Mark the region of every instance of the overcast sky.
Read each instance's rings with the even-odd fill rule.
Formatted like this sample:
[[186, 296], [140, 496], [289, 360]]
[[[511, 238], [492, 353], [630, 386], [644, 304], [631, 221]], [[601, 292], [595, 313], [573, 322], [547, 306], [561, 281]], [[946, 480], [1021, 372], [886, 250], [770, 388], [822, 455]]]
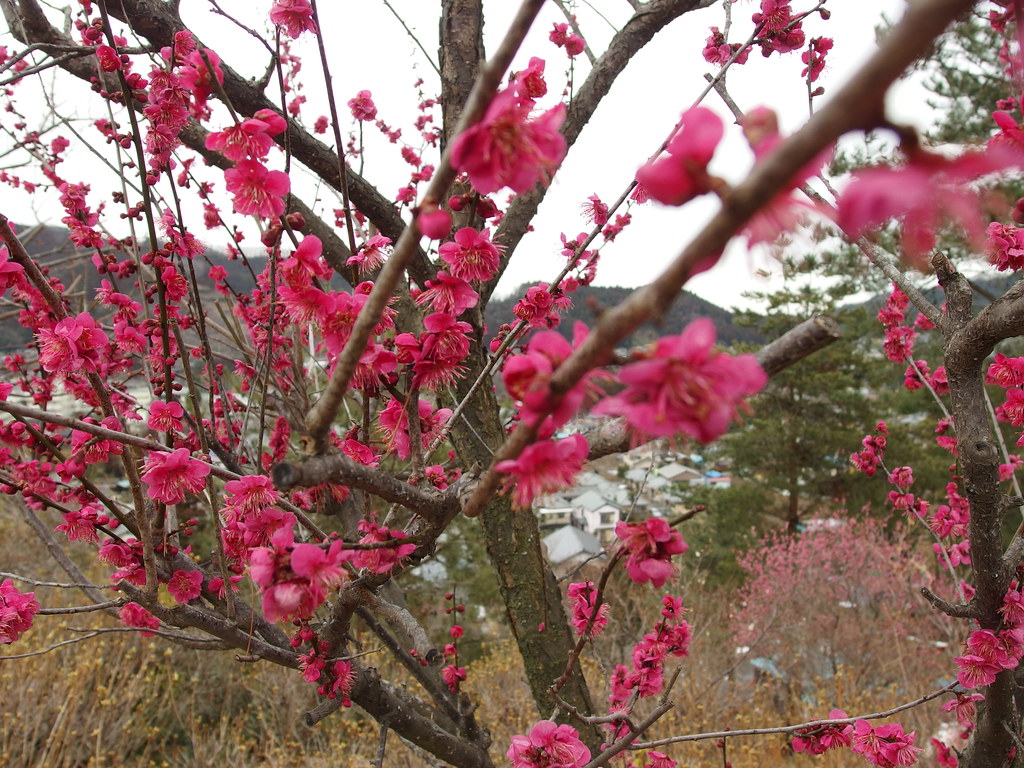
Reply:
[[[504, 295], [523, 283], [551, 279], [562, 266], [560, 233], [574, 236], [587, 227], [579, 206], [592, 193], [609, 202], [616, 199], [684, 111], [706, 87], [704, 73], [716, 71], [702, 59], [702, 50], [711, 25], [724, 27], [724, 9], [720, 4], [688, 14], [660, 33], [627, 67], [566, 159], [534, 223], [536, 230], [524, 239], [498, 290]], [[328, 46], [343, 63], [335, 76], [342, 96], [365, 87], [372, 90], [386, 120], [407, 115], [410, 107], [410, 62], [416, 62], [417, 74], [434, 83], [432, 68], [382, 1], [368, 0], [360, 4], [360, 22], [382, 31], [378, 38], [345, 34], [343, 50]], [[597, 284], [638, 286], [654, 278], [717, 207], [717, 202], [707, 198], [676, 209], [652, 203], [633, 207], [634, 224], [603, 251]], [[836, 40], [820, 83], [827, 90], [820, 103], [875, 49], [875, 29], [885, 16], [895, 21], [902, 13], [905, 0], [862, 0], [830, 3], [831, 20], [810, 17], [803, 23], [808, 37], [831, 36]], [[728, 81], [730, 93], [743, 110], [763, 104], [778, 110], [785, 133], [796, 129], [807, 119], [808, 107], [799, 52], [765, 59], [755, 50], [746, 66], [732, 68]], [[767, 252], [752, 253], [735, 246], [717, 268], [694, 279], [687, 288], [723, 307], [749, 304], [739, 294], [768, 285], [759, 274], [778, 274]], [[545, 58], [552, 97], [559, 92], [568, 74], [568, 57], [546, 40], [553, 23], [565, 20], [553, 3], [547, 3], [513, 69], [524, 67], [531, 55]], [[582, 32], [598, 54], [633, 11], [623, 0], [592, 0], [606, 18], [597, 15], [585, 2], [576, 4]], [[418, 0], [392, 0], [391, 5], [434, 58], [437, 47], [436, 5]], [[732, 181], [741, 180], [753, 160], [738, 129], [732, 126], [711, 168]], [[519, 4], [505, 0], [486, 2], [486, 45], [493, 50]], [[923, 117], [921, 89], [907, 88], [891, 101], [900, 120], [917, 121]], [[351, 30], [343, 4], [320, 3], [327, 41]], [[733, 6], [733, 42], [747, 38], [753, 28], [750, 16], [760, 7], [756, 0], [742, 0]], [[713, 93], [703, 102], [731, 123], [731, 115]], [[581, 83], [588, 65], [581, 55], [576, 80]], [[368, 175], [373, 178], [374, 147], [367, 154]], [[399, 168], [396, 189], [406, 171]], [[796, 0], [795, 9], [811, 6]]]
[[[562, 266], [560, 232], [573, 237], [586, 227], [579, 205], [592, 193], [611, 203], [619, 196], [640, 166], [705, 87], [704, 73], [715, 71], [700, 55], [710, 26], [725, 25], [721, 4], [688, 14], [659, 34], [627, 67], [568, 156], [544, 202], [532, 233], [523, 240], [498, 292], [506, 294], [521, 283], [552, 280]], [[381, 118], [393, 126], [409, 126], [417, 113], [413, 81], [422, 76], [428, 93], [435, 93], [437, 79], [432, 66], [382, 0], [361, 0], [357, 13], [349, 3], [320, 2], [324, 38], [331, 56], [336, 95], [346, 121], [345, 102], [363, 88], [372, 91]], [[718, 206], [709, 198], [675, 209], [652, 203], [633, 208], [634, 224], [603, 252], [597, 284], [637, 286], [654, 278]], [[807, 37], [830, 36], [836, 40], [820, 83], [827, 89], [821, 103], [875, 47], [875, 28], [885, 14], [894, 19], [900, 16], [905, 0], [860, 0], [828, 4], [833, 17], [827, 23], [814, 15], [805, 22]], [[744, 110], [764, 104], [780, 112], [784, 133], [799, 127], [808, 115], [799, 52], [765, 60], [755, 50], [746, 66], [733, 68], [728, 81], [733, 98]], [[695, 279], [687, 288], [725, 308], [746, 304], [739, 293], [768, 285], [756, 274], [776, 272], [768, 255], [734, 247], [716, 269]], [[249, 75], [261, 74], [267, 52], [196, 0], [181, 3], [183, 15], [204, 41], [236, 67], [252, 66]], [[564, 20], [554, 3], [547, 3], [513, 69], [524, 67], [530, 56], [546, 58], [551, 99], [559, 93], [568, 75], [568, 58], [546, 39], [553, 23]], [[598, 53], [633, 10], [622, 0], [595, 0], [577, 3], [581, 30]], [[365, 175], [389, 196], [407, 181], [409, 169], [383, 139], [368, 132]], [[438, 16], [436, 3], [419, 0], [390, 0], [391, 6], [436, 61]], [[752, 159], [737, 128], [731, 125], [710, 169], [737, 182], [749, 167]], [[304, 56], [308, 103], [303, 114], [310, 125], [325, 109], [314, 46], [308, 35], [296, 48]], [[487, 49], [495, 48], [518, 4], [504, 0], [485, 0]], [[265, 29], [270, 0], [221, 0], [221, 6], [257, 29]], [[923, 116], [921, 88], [910, 88], [892, 102], [899, 120], [915, 120]], [[733, 42], [745, 39], [752, 29], [750, 17], [760, 3], [742, 0], [734, 5]], [[59, 223], [60, 208], [39, 202], [34, 215], [51, 223]], [[64, 113], [78, 108], [74, 90], [58, 90]], [[703, 102], [731, 123], [731, 116], [714, 93]], [[575, 78], [581, 83], [588, 65], [581, 55]], [[98, 182], [94, 191], [100, 197], [110, 193]], [[602, 10], [607, 21], [591, 11], [590, 3]], [[209, 237], [210, 245], [220, 246], [218, 236]], [[325, 205], [337, 206], [325, 195]]]

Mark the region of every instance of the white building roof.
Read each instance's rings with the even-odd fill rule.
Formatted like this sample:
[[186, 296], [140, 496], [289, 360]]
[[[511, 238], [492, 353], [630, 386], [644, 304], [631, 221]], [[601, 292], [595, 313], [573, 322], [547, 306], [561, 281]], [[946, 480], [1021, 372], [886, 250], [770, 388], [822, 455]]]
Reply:
[[588, 533], [570, 525], [567, 525], [557, 529], [542, 539], [547, 551], [549, 560], [554, 566], [578, 555], [593, 555], [601, 552], [602, 548], [597, 538]]

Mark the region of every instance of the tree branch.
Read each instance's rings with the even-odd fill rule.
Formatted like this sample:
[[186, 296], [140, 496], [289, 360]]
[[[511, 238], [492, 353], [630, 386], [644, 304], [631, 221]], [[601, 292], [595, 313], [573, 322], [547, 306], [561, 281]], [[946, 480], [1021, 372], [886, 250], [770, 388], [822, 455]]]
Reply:
[[[757, 361], [769, 376], [773, 376], [841, 338], [842, 330], [833, 318], [826, 316], [816, 316], [805, 321], [763, 348], [756, 353]], [[620, 417], [602, 421], [599, 425], [585, 434], [589, 444], [588, 461], [604, 456], [627, 451], [636, 446], [636, 438], [630, 431], [626, 419]]]
[[[951, 20], [974, 5], [968, 0], [931, 0], [910, 5], [903, 19], [890, 33], [876, 53], [800, 130], [783, 141], [766, 159], [755, 166], [746, 179], [724, 199], [721, 209], [656, 280], [631, 294], [622, 304], [608, 310], [585, 340], [555, 372], [551, 380], [551, 409], [589, 371], [607, 362], [609, 350], [648, 319], [660, 317], [674, 301], [689, 278], [722, 252], [729, 241], [764, 204], [784, 189], [794, 174], [846, 131], [874, 128], [884, 117], [884, 97], [891, 83], [926, 50]], [[534, 430], [522, 425], [506, 440], [464, 511], [471, 516], [478, 513], [499, 488], [501, 477], [492, 467], [501, 461], [515, 459], [535, 437]]]
[[434, 519], [444, 516], [456, 502], [454, 489], [447, 493], [429, 493], [407, 484], [377, 469], [360, 464], [342, 454], [310, 457], [299, 463], [280, 463], [272, 469], [272, 477], [276, 486], [286, 491], [296, 487], [311, 487], [327, 482], [340, 482], [371, 492], [389, 502], [399, 504], [420, 515]]
[[[306, 426], [319, 452], [323, 451], [327, 434], [352, 376], [376, 324], [416, 251], [420, 235], [418, 227], [414, 221], [401, 235], [392, 254], [377, 277], [374, 286], [357, 318], [348, 341], [338, 358], [330, 380], [320, 398], [307, 415]], [[544, 0], [525, 0], [495, 55], [482, 69], [474, 84], [455, 133], [461, 133], [481, 120], [514, 56], [542, 5]], [[421, 203], [437, 203], [443, 199], [456, 176], [456, 170], [451, 166], [450, 147], [443, 154]]]
[[[633, 56], [652, 40], [654, 36], [671, 22], [689, 12], [711, 4], [700, 0], [652, 0], [639, 6], [637, 11], [614, 37], [605, 52], [598, 58], [584, 82], [569, 105], [562, 131], [568, 148], [572, 147], [586, 124], [591, 120], [597, 108]], [[485, 306], [522, 238], [526, 233], [549, 187], [539, 184], [527, 193], [518, 195], [508, 209], [495, 233], [494, 241], [502, 244], [505, 249], [498, 272], [480, 291], [481, 305]]]

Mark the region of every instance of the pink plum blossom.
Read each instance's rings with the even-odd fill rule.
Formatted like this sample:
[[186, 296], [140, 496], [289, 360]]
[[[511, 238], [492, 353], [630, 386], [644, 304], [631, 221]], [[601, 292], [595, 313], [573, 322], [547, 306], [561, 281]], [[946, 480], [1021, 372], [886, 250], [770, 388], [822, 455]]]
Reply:
[[944, 703], [941, 708], [943, 712], [953, 711], [958, 723], [966, 728], [973, 725], [976, 715], [976, 702], [984, 700], [984, 696], [979, 693], [970, 694], [957, 692], [954, 699]]
[[261, 587], [263, 593], [262, 604], [264, 614], [270, 622], [297, 619], [308, 619], [327, 598], [327, 591], [337, 586], [343, 578], [342, 563], [351, 558], [351, 551], [344, 551], [342, 541], [334, 541], [324, 550], [321, 546], [310, 543], [295, 544], [293, 531], [288, 526], [275, 532], [268, 547], [253, 550], [249, 572], [254, 583]]
[[636, 180], [643, 188], [647, 195], [664, 204], [677, 206], [711, 190], [707, 167], [724, 132], [723, 122], [715, 113], [705, 107], [693, 107], [683, 114], [676, 132], [666, 147], [667, 155], [646, 164], [637, 171]]
[[187, 603], [200, 596], [203, 582], [203, 573], [199, 570], [176, 570], [171, 576], [167, 583], [167, 590], [177, 603]]
[[46, 370], [56, 373], [73, 373], [83, 371], [96, 371], [101, 353], [108, 343], [108, 339], [94, 319], [87, 313], [83, 312], [74, 317], [65, 318], [56, 323], [52, 329], [43, 327], [39, 331], [39, 362]]
[[229, 481], [224, 485], [225, 503], [222, 510], [226, 519], [231, 520], [258, 513], [267, 507], [274, 505], [279, 500], [279, 494], [273, 487], [270, 478], [263, 475], [248, 475], [235, 480]]
[[622, 541], [622, 547], [628, 554], [625, 565], [629, 578], [636, 583], [642, 583], [650, 581], [655, 588], [661, 588], [667, 579], [673, 575], [675, 570], [671, 560], [672, 556], [685, 553], [688, 547], [678, 532], [671, 529], [665, 519], [653, 517], [641, 523], [632, 523], [620, 522], [616, 524], [615, 533]]
[[892, 768], [913, 765], [917, 760], [917, 756], [922, 750], [914, 745], [915, 733], [906, 734], [898, 723], [893, 723], [872, 727], [870, 723], [864, 720], [856, 720], [851, 747], [853, 751], [861, 754], [870, 762], [882, 768]]
[[[795, 752], [806, 752], [812, 755], [821, 754], [830, 749], [851, 745], [854, 729], [853, 725], [847, 724], [836, 724], [811, 728], [804, 731], [797, 731], [792, 740], [792, 745]], [[839, 709], [834, 709], [829, 712], [829, 720], [847, 719], [847, 713]]]
[[760, 392], [768, 378], [752, 355], [729, 356], [714, 350], [715, 330], [711, 320], [702, 317], [690, 323], [679, 336], [663, 337], [645, 352], [641, 360], [625, 365], [619, 373], [619, 379], [626, 385], [623, 391], [598, 403], [592, 412], [598, 414], [624, 416], [632, 428], [642, 435], [653, 437], [667, 437], [683, 432], [707, 444], [724, 434], [746, 397]]
[[548, 89], [544, 77], [544, 72], [546, 63], [543, 59], [532, 57], [527, 68], [516, 74], [515, 80], [522, 96], [532, 99], [537, 99], [542, 97], [546, 94]]
[[983, 176], [1002, 170], [1012, 164], [1013, 160], [1006, 151], [990, 150], [983, 153], [973, 152], [951, 159], [917, 150], [912, 152], [906, 165], [900, 168], [886, 166], [869, 168], [856, 172], [853, 180], [840, 195], [838, 223], [851, 238], [858, 238], [894, 218], [902, 220], [901, 244], [907, 259], [918, 260], [934, 248], [937, 230], [945, 218], [949, 218], [961, 228], [972, 242], [980, 245], [984, 230], [978, 193], [972, 183]]
[[[572, 612], [571, 622], [577, 634], [582, 635], [586, 632], [588, 638], [597, 637], [607, 625], [609, 605], [603, 602], [595, 609], [594, 603], [597, 591], [592, 582], [571, 583], [568, 589], [568, 595]], [[586, 629], [593, 616], [593, 622], [588, 633]]]
[[395, 542], [394, 546], [377, 547], [372, 549], [358, 550], [352, 553], [352, 560], [355, 568], [365, 568], [376, 573], [389, 573], [398, 563], [401, 559], [411, 554], [416, 548], [416, 543], [397, 543], [406, 537], [403, 531], [391, 531], [385, 526], [380, 525], [373, 521], [361, 520], [357, 527], [365, 535], [360, 539], [359, 544], [380, 544], [388, 542]]
[[709, 63], [724, 65], [739, 51], [740, 52], [734, 63], [740, 65], [745, 64], [749, 56], [750, 48], [738, 43], [732, 44], [727, 43], [724, 35], [718, 27], [712, 25], [702, 53], [705, 60]]
[[560, 104], [541, 114], [532, 117], [533, 99], [519, 97], [515, 85], [495, 95], [482, 120], [455, 138], [451, 150], [452, 165], [468, 174], [473, 188], [483, 195], [509, 187], [519, 193], [527, 193], [539, 180], [551, 176], [566, 154], [566, 141], [559, 131], [566, 114], [565, 104]]
[[[183, 65], [180, 70], [180, 81], [182, 86], [193, 94], [192, 114], [197, 117], [208, 112], [207, 102], [214, 89], [213, 81], [223, 85], [224, 77], [220, 57], [214, 51], [207, 48], [202, 51], [194, 50], [195, 44], [189, 39], [189, 47], [193, 48], [184, 58]], [[178, 33], [175, 37], [176, 49], [178, 41]], [[213, 76], [211, 79], [210, 66]]]
[[11, 644], [17, 641], [21, 635], [32, 626], [33, 619], [40, 607], [32, 592], [23, 593], [16, 589], [12, 580], [7, 578], [0, 585], [0, 644]]
[[317, 28], [313, 16], [313, 11], [308, 0], [274, 0], [270, 13], [270, 19], [271, 23], [285, 28], [286, 33], [293, 39], [297, 39], [303, 32], [309, 31], [317, 35]]
[[176, 504], [184, 501], [187, 495], [200, 493], [205, 486], [207, 476], [210, 472], [210, 466], [191, 458], [189, 449], [183, 447], [169, 453], [150, 451], [141, 479], [147, 486], [150, 498], [166, 504]]
[[340, 699], [342, 707], [350, 707], [352, 703], [350, 696], [356, 681], [356, 675], [349, 660], [338, 660], [329, 669], [330, 682], [318, 687], [318, 693], [330, 699]]
[[467, 670], [463, 667], [457, 667], [454, 665], [448, 665], [441, 670], [442, 677], [451, 693], [458, 693], [459, 689], [459, 683], [467, 679]]
[[443, 270], [439, 270], [434, 280], [427, 280], [426, 289], [417, 296], [415, 300], [418, 305], [430, 303], [432, 309], [436, 312], [451, 314], [456, 317], [466, 310], [477, 305], [480, 297], [467, 281], [454, 276]]
[[997, 353], [987, 372], [986, 383], [996, 384], [1005, 388], [1020, 387], [1024, 386], [1024, 357], [1011, 358], [1001, 353]]
[[548, 720], [542, 720], [533, 727], [528, 735], [517, 735], [512, 737], [511, 744], [506, 755], [512, 762], [512, 768], [579, 768], [590, 761], [591, 752], [582, 742], [577, 731], [569, 725], [560, 725]]
[[11, 260], [9, 252], [6, 246], [0, 246], [0, 296], [11, 287], [16, 287], [24, 283], [25, 279], [24, 268], [16, 262]]
[[368, 122], [374, 120], [377, 115], [377, 110], [372, 98], [372, 93], [368, 90], [360, 90], [354, 99], [349, 100], [348, 105], [354, 118], [359, 121], [364, 122]]
[[176, 402], [167, 402], [155, 399], [150, 406], [150, 415], [146, 425], [155, 431], [168, 432], [180, 431], [182, 427], [182, 420], [184, 413], [182, 406]]
[[579, 346], [587, 335], [587, 327], [578, 322], [574, 329], [574, 336], [572, 345], [557, 331], [545, 331], [535, 334], [531, 339], [524, 354], [515, 355], [508, 359], [502, 371], [502, 378], [508, 392], [515, 400], [521, 403], [520, 413], [525, 422], [532, 424], [544, 413], [551, 411], [540, 430], [541, 437], [551, 436], [556, 429], [569, 421], [581, 407], [589, 395], [593, 398], [602, 392], [594, 381], [600, 376], [595, 372], [588, 373], [570, 390], [564, 394], [552, 411], [550, 380], [554, 372], [572, 353], [574, 346]]
[[347, 265], [355, 265], [361, 274], [374, 271], [385, 262], [389, 254], [388, 247], [392, 242], [390, 238], [380, 235], [373, 235], [346, 262]]
[[[411, 447], [408, 416], [400, 400], [392, 398], [378, 416], [380, 426], [385, 435], [389, 451], [393, 451], [402, 460], [409, 459]], [[452, 413], [451, 409], [443, 408], [435, 410], [429, 402], [421, 399], [418, 403], [418, 412], [420, 423], [421, 446], [424, 450], [428, 448]]]
[[517, 459], [500, 461], [495, 467], [497, 471], [511, 475], [504, 486], [512, 491], [513, 504], [521, 508], [528, 508], [534, 498], [540, 495], [569, 487], [581, 469], [588, 454], [588, 444], [586, 438], [578, 433], [559, 440], [545, 440], [528, 445]]
[[1006, 225], [994, 222], [987, 227], [986, 232], [988, 236], [985, 246], [989, 254], [990, 261], [999, 271], [1018, 270], [1024, 267], [1024, 230], [1012, 225]]
[[233, 205], [235, 213], [272, 218], [281, 216], [285, 210], [284, 196], [290, 192], [290, 182], [287, 174], [281, 171], [269, 170], [259, 161], [247, 158], [239, 161], [236, 166], [225, 171], [225, 180], [227, 189], [233, 196]]
[[448, 266], [449, 274], [466, 281], [487, 281], [496, 273], [500, 263], [500, 248], [492, 243], [489, 230], [478, 231], [470, 227], [465, 227], [455, 233], [454, 240], [442, 244], [439, 249], [439, 255]]
[[[159, 628], [159, 620], [139, 604], [134, 602], [129, 602], [121, 608], [118, 615], [121, 622], [126, 626], [151, 630], [155, 630]], [[142, 632], [142, 636], [151, 636], [151, 632]]]
[[84, 507], [79, 510], [72, 510], [63, 514], [64, 523], [57, 525], [54, 530], [64, 532], [69, 541], [83, 540], [98, 543], [97, 526], [105, 525], [110, 521], [106, 515], [98, 514], [96, 509], [91, 507]]
[[440, 240], [447, 236], [451, 230], [452, 222], [451, 215], [446, 211], [437, 207], [436, 204], [425, 204], [421, 208], [416, 218], [416, 224], [422, 234], [432, 240]]
[[106, 45], [99, 45], [96, 49], [96, 55], [101, 69], [106, 72], [113, 72], [122, 69], [122, 63], [115, 49]]
[[343, 550], [343, 542], [334, 540], [327, 549], [315, 544], [307, 543], [296, 544], [292, 550], [290, 564], [292, 569], [297, 576], [313, 581], [318, 581], [322, 586], [331, 587], [337, 585], [343, 578], [342, 564], [351, 558], [352, 552]]
[[266, 120], [255, 117], [247, 119], [222, 131], [209, 133], [205, 140], [205, 147], [218, 151], [230, 160], [237, 162], [247, 158], [258, 160], [266, 157], [273, 145], [272, 136], [284, 130], [286, 124], [280, 116], [268, 110], [259, 110], [265, 114]]

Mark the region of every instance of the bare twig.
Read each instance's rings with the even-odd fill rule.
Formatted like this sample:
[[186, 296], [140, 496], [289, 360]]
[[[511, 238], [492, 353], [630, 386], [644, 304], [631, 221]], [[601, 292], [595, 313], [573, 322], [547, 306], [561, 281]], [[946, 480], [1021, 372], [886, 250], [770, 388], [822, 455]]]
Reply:
[[675, 743], [742, 736], [756, 736], [781, 733], [791, 733], [802, 730], [824, 726], [853, 724], [858, 720], [874, 720], [892, 716], [906, 710], [914, 708], [954, 690], [960, 684], [955, 681], [943, 687], [911, 701], [886, 710], [847, 718], [814, 720], [805, 723], [767, 728], [741, 729], [700, 733], [675, 736], [648, 742], [636, 742], [629, 748], [636, 750], [655, 748]]
[[[356, 366], [364, 351], [372, 332], [406, 268], [416, 254], [420, 233], [414, 220], [403, 232], [391, 256], [382, 269], [354, 325], [349, 340], [337, 361], [330, 380], [320, 398], [307, 415], [306, 426], [321, 452], [324, 448], [326, 437]], [[494, 58], [483, 67], [464, 108], [456, 133], [462, 133], [481, 119], [516, 52], [543, 4], [543, 0], [524, 0]], [[442, 199], [457, 175], [451, 164], [451, 149], [449, 145], [441, 159], [421, 204], [435, 204]]]
[[85, 641], [101, 634], [98, 630], [91, 633], [59, 642], [39, 650], [20, 654], [4, 655], [0, 655], [0, 662], [37, 656], [44, 655], [62, 647]]

